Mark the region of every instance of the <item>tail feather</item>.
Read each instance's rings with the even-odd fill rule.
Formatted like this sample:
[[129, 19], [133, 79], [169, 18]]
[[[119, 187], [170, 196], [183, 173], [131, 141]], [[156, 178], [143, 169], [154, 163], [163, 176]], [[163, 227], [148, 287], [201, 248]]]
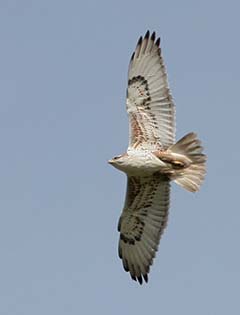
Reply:
[[186, 156], [191, 162], [189, 166], [184, 169], [177, 171], [173, 178], [175, 182], [184, 188], [189, 191], [194, 192], [198, 191], [204, 179], [206, 172], [206, 155], [201, 152], [203, 152], [203, 148], [200, 141], [195, 133], [189, 133], [181, 139], [175, 144], [170, 147], [171, 152]]

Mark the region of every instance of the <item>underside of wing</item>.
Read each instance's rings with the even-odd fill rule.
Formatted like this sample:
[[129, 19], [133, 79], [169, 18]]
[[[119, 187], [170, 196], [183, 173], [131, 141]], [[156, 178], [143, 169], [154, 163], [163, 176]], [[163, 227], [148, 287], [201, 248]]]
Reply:
[[160, 49], [160, 37], [155, 42], [155, 32], [150, 36], [149, 30], [143, 39], [141, 36], [130, 61], [128, 76], [127, 103], [127, 110], [129, 115], [130, 131], [129, 150], [131, 147], [150, 150], [162, 148], [165, 149], [174, 143], [175, 139], [175, 108], [169, 88], [167, 79], [167, 75]]
[[157, 250], [161, 235], [162, 234], [167, 222], [169, 205], [170, 189], [170, 184], [168, 179], [162, 175], [155, 174], [150, 177], [128, 177], [127, 191], [125, 205], [121, 216], [119, 220], [118, 229], [120, 233], [119, 248], [119, 256], [122, 260], [124, 269], [129, 272], [133, 280], [138, 280], [141, 285], [143, 280], [148, 281], [148, 274]]

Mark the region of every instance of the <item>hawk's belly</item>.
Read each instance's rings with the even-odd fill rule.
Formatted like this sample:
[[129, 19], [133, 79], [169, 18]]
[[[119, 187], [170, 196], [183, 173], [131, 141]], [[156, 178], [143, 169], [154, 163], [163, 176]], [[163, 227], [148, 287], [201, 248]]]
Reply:
[[167, 170], [168, 168], [167, 164], [154, 156], [153, 154], [147, 154], [149, 155], [144, 155], [136, 156], [138, 155], [129, 156], [123, 164], [118, 167], [119, 169], [129, 175], [135, 176], [139, 176], [150, 175], [158, 171], [160, 172], [162, 171], [163, 172]]

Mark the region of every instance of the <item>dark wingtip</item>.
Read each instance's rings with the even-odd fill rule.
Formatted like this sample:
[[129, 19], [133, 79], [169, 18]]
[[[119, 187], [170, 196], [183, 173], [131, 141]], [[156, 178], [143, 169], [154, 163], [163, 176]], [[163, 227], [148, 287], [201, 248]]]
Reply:
[[151, 40], [154, 41], [155, 41], [156, 34], [155, 31], [154, 31], [151, 36]]
[[138, 276], [140, 277], [137, 277], [139, 283], [141, 286], [143, 282], [142, 277], [143, 276]]
[[148, 39], [150, 35], [150, 31], [148, 29], [147, 31], [144, 38], [147, 39]]
[[143, 276], [143, 277], [146, 283], [148, 282], [148, 275], [146, 274], [144, 275]]
[[123, 266], [125, 271], [128, 272], [129, 270], [128, 262], [126, 258], [124, 261], [124, 262]]
[[132, 280], [137, 281], [137, 280], [135, 276], [131, 275]]
[[138, 41], [137, 45], [141, 45], [142, 41], [142, 36], [141, 36]]
[[134, 59], [135, 53], [134, 51], [131, 57], [131, 61]]
[[156, 44], [159, 48], [160, 44], [160, 36], [156, 41]]

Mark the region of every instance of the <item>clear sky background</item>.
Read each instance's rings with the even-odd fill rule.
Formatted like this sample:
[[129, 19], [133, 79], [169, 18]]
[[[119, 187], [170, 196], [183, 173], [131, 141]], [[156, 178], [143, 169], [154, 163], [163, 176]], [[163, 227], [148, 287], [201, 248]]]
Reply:
[[[120, 1], [0, 0], [0, 239], [0, 314], [6, 315], [145, 314], [158, 314], [211, 315], [240, 314], [239, 296], [240, 288], [240, 260], [239, 241], [240, 237], [239, 176], [240, 155], [239, 140], [240, 40], [239, 1]], [[128, 142], [128, 122], [125, 107], [128, 62], [137, 40], [148, 28], [162, 37], [162, 48], [177, 109], [177, 139], [191, 131], [197, 132], [203, 141], [208, 158], [208, 175], [200, 193], [191, 194], [173, 184], [169, 223], [161, 241], [159, 251], [151, 270], [149, 284], [141, 286], [134, 282], [123, 269], [117, 254], [118, 235], [117, 222], [124, 202], [126, 177], [106, 163], [108, 159], [126, 150]]]

